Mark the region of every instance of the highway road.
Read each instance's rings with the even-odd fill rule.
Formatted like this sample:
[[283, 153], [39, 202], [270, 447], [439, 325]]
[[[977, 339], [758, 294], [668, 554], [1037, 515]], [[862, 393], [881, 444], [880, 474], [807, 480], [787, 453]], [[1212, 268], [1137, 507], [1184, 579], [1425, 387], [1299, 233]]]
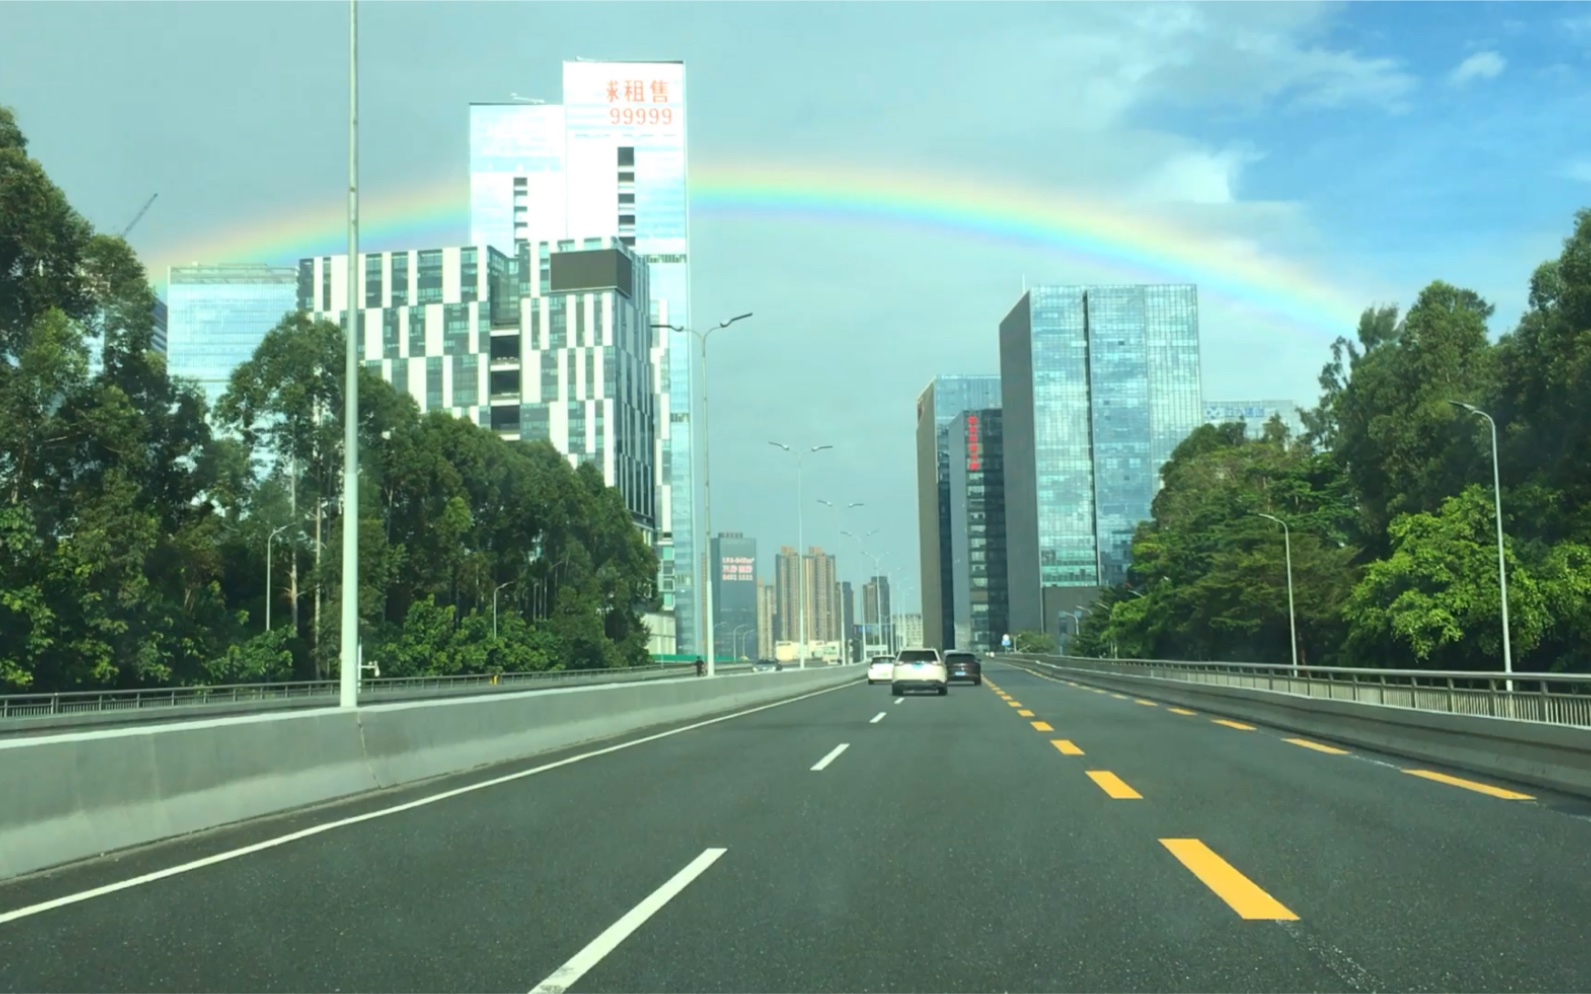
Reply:
[[990, 662], [985, 685], [896, 700], [885, 687], [853, 685], [741, 714], [182, 839], [0, 886], [0, 990], [325, 991], [1553, 991], [1591, 988], [1591, 804], [1445, 770], [1103, 692]]

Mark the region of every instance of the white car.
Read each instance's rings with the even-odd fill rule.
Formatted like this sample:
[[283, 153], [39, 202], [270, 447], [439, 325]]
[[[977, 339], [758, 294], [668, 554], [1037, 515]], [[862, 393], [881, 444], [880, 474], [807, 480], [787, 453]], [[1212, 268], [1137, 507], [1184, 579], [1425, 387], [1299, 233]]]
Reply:
[[868, 684], [889, 682], [893, 679], [894, 657], [883, 655], [871, 657], [867, 673]]
[[948, 694], [948, 674], [943, 658], [936, 648], [917, 648], [901, 649], [894, 661], [891, 678], [893, 692], [898, 695], [909, 689], [932, 689], [942, 696]]

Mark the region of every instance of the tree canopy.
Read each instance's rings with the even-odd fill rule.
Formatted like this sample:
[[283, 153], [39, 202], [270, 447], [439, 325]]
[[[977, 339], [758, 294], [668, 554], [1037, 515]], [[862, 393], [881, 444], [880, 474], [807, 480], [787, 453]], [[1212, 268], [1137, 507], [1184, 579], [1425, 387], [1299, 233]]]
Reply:
[[1300, 663], [1489, 671], [1501, 669], [1501, 635], [1490, 426], [1459, 404], [1473, 405], [1496, 420], [1514, 670], [1591, 672], [1591, 434], [1591, 210], [1581, 210], [1558, 258], [1539, 265], [1531, 279], [1528, 309], [1514, 330], [1492, 343], [1487, 330], [1494, 308], [1475, 293], [1437, 280], [1425, 288], [1401, 320], [1397, 307], [1370, 307], [1361, 317], [1355, 341], [1339, 337], [1322, 372], [1320, 404], [1305, 415], [1306, 436], [1294, 439], [1274, 420], [1262, 439], [1245, 438], [1240, 424], [1200, 427], [1172, 454], [1150, 517], [1136, 532], [1127, 584], [1104, 592], [1067, 648], [1072, 654], [1286, 663], [1290, 657], [1283, 530], [1262, 513], [1281, 519], [1290, 530]]
[[[198, 385], [168, 376], [163, 355], [153, 348], [155, 297], [141, 263], [122, 239], [94, 232], [33, 158], [10, 110], [0, 107], [0, 628], [0, 693], [326, 677], [338, 669], [344, 337], [341, 328], [297, 313], [282, 316], [210, 411]], [[443, 413], [421, 414], [415, 403], [367, 370], [359, 385], [361, 637], [385, 675], [625, 666], [648, 661], [648, 636], [639, 616], [653, 601], [657, 561], [619, 495], [590, 464], [575, 467], [547, 443], [507, 442], [489, 430]]]

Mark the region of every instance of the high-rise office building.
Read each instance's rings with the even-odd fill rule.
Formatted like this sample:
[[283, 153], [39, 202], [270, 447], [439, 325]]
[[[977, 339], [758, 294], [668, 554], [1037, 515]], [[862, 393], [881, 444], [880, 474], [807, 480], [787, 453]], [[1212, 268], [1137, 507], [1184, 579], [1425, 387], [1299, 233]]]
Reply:
[[1002, 401], [999, 375], [940, 375], [930, 382], [917, 399], [916, 424], [917, 480], [919, 527], [920, 584], [927, 637], [931, 646], [948, 649], [954, 645], [953, 619], [954, 615], [950, 546], [950, 523], [948, 505], [948, 474], [950, 461], [949, 428], [951, 421], [964, 411], [998, 408]]
[[[685, 66], [680, 62], [574, 62], [563, 65], [563, 103], [471, 104], [471, 240], [509, 252], [518, 244], [615, 235], [650, 266], [650, 324], [690, 327]], [[691, 433], [695, 352], [681, 336], [654, 328], [653, 349], [662, 374], [657, 380], [660, 449], [659, 530], [670, 537], [678, 565], [698, 562], [697, 489]], [[705, 634], [705, 619], [699, 608], [699, 579], [692, 569], [678, 569], [672, 581], [680, 651], [695, 651]]]
[[783, 546], [775, 558], [775, 616], [777, 627], [774, 639], [779, 642], [796, 642], [802, 608], [800, 600], [800, 578], [803, 571], [801, 557], [795, 547]]
[[1304, 434], [1304, 426], [1297, 406], [1293, 401], [1277, 400], [1257, 400], [1253, 401], [1206, 401], [1204, 406], [1205, 422], [1214, 425], [1241, 421], [1245, 427], [1245, 437], [1252, 439], [1264, 438], [1265, 427], [1273, 417], [1280, 417], [1288, 432], [1288, 439], [1297, 439]]
[[165, 346], [168, 374], [198, 380], [212, 408], [227, 388], [233, 369], [251, 359], [264, 337], [297, 307], [297, 271], [292, 267], [257, 264], [197, 264], [169, 268], [166, 307]]
[[1030, 289], [1000, 324], [1000, 339], [1010, 626], [1059, 632], [1059, 616], [1091, 603], [1101, 587], [1123, 582], [1130, 562], [1130, 542], [1160, 486], [1160, 470], [1172, 450], [1203, 421], [1196, 287], [1191, 285], [1047, 286]]
[[923, 616], [919, 613], [906, 613], [898, 616], [899, 632], [900, 637], [898, 645], [903, 646], [922, 646], [924, 637]]
[[863, 585], [861, 609], [864, 621], [864, 645], [875, 650], [889, 645], [892, 637], [891, 621], [892, 615], [889, 579], [885, 576], [874, 576]]
[[758, 658], [767, 659], [776, 659], [775, 647], [777, 626], [777, 618], [775, 588], [758, 576], [756, 583], [757, 611], [757, 630], [756, 643], [759, 654]]
[[807, 574], [807, 597], [808, 639], [813, 642], [833, 642], [836, 638], [839, 627], [837, 568], [835, 556], [823, 552], [822, 547], [812, 546], [804, 557]]
[[[810, 547], [804, 555], [799, 555], [794, 547], [781, 547], [775, 561], [776, 573], [775, 579], [778, 628], [777, 637], [779, 641], [798, 642], [803, 614], [805, 621], [805, 642], [832, 642], [837, 626], [837, 605], [835, 593], [835, 558], [823, 552], [820, 547]], [[805, 598], [803, 603], [801, 590], [797, 583], [804, 583]]]
[[953, 615], [956, 648], [986, 652], [998, 647], [1007, 625], [1008, 610], [1002, 426], [1002, 412], [998, 409], [962, 412], [952, 423], [949, 432], [951, 443], [948, 495], [951, 541], [951, 569], [954, 590]]
[[[614, 236], [574, 243], [523, 245], [515, 259], [484, 245], [362, 254], [357, 269], [363, 361], [426, 411], [445, 411], [514, 439], [549, 441], [576, 465], [588, 461], [602, 470], [605, 481], [620, 490], [638, 526], [652, 538], [656, 520], [656, 414], [647, 312], [647, 266]], [[296, 304], [315, 316], [341, 325], [347, 299], [348, 259], [340, 255], [303, 259], [297, 269]]]
[[722, 646], [755, 659], [761, 650], [756, 641], [758, 628], [756, 563], [757, 553], [756, 540], [737, 532], [724, 532], [715, 537], [712, 543], [711, 569], [714, 582], [713, 597], [716, 629], [715, 651], [723, 654]]

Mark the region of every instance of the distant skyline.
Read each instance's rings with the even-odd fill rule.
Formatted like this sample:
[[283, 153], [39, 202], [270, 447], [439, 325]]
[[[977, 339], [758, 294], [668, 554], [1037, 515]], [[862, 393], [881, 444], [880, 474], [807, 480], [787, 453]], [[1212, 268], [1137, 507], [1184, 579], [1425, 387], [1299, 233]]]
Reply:
[[[363, 4], [361, 8], [362, 246], [374, 250], [463, 244], [468, 230], [468, 104], [520, 96], [559, 100], [564, 58], [684, 59], [692, 88], [692, 305], [701, 322], [754, 310], [757, 317], [714, 339], [712, 359], [714, 530], [742, 530], [770, 550], [795, 538], [794, 469], [766, 441], [836, 446], [808, 463], [805, 497], [866, 504], [853, 523], [901, 565], [915, 564], [913, 400], [934, 375], [997, 373], [996, 328], [1028, 283], [1193, 282], [1199, 284], [1205, 395], [1317, 402], [1319, 368], [1364, 305], [1409, 302], [1433, 278], [1470, 287], [1497, 305], [1493, 334], [1511, 329], [1523, 309], [1531, 269], [1557, 252], [1576, 209], [1591, 202], [1591, 138], [1563, 122], [1591, 119], [1591, 14], [1580, 4], [928, 4], [895, 4]], [[120, 231], [155, 192], [160, 195], [129, 237], [158, 281], [167, 263], [292, 260], [340, 247], [346, 164], [346, 8], [340, 4], [7, 3], [0, 41], [0, 100], [14, 107], [33, 154], [100, 230]], [[807, 540], [862, 566], [816, 505], [807, 507]]]

